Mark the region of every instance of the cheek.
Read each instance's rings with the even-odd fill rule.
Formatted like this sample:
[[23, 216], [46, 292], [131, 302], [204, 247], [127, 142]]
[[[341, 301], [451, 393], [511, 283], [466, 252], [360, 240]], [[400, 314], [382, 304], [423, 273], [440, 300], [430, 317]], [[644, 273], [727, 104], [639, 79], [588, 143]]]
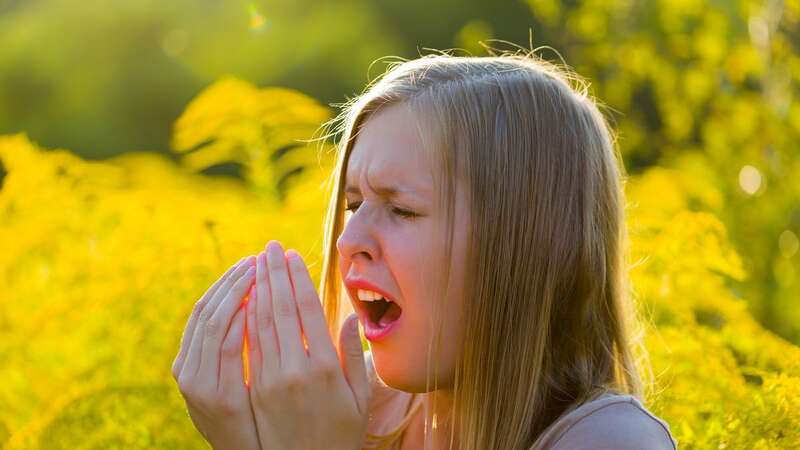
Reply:
[[[435, 234], [433, 229], [418, 225], [417, 232], [392, 242], [386, 253], [387, 261], [404, 301], [410, 317], [414, 321], [416, 329], [420, 329], [423, 325], [427, 328], [427, 323], [438, 309], [439, 316], [444, 319], [448, 316], [447, 312], [450, 305], [442, 301], [443, 292], [437, 290], [444, 288], [444, 247], [440, 240]], [[451, 291], [456, 287], [452, 283], [463, 276], [461, 267], [454, 261], [451, 266], [451, 276], [455, 277], [451, 282]], [[455, 261], [460, 256], [459, 252], [454, 247], [453, 256]]]
[[431, 244], [428, 240], [428, 236], [425, 232], [421, 231], [411, 236], [399, 236], [392, 242], [388, 242], [385, 254], [387, 264], [396, 282], [402, 296], [409, 308], [413, 309], [415, 314], [430, 307], [433, 283], [441, 270], [431, 256], [432, 251]]
[[[444, 287], [444, 246], [442, 239], [431, 229], [415, 228], [413, 234], [403, 234], [403, 239], [387, 240], [384, 255], [405, 304], [403, 315], [404, 324], [390, 345], [374, 347], [373, 353], [381, 376], [390, 386], [410, 392], [424, 392], [426, 377], [425, 370], [429, 345], [436, 337], [436, 329], [441, 327], [439, 355], [439, 387], [447, 385], [452, 379], [462, 343], [461, 338], [464, 334], [463, 323], [457, 319], [463, 308], [464, 279], [467, 225], [460, 216], [460, 227], [453, 237], [449, 285], [450, 292], [443, 298], [441, 292], [436, 292], [436, 286]], [[438, 320], [434, 319], [434, 313], [438, 313]]]
[[[462, 306], [461, 301], [462, 289], [453, 283], [462, 282], [456, 273], [451, 273], [457, 279], [451, 279], [450, 292], [443, 297], [444, 292], [437, 292], [436, 285], [444, 288], [441, 262], [436, 261], [429, 252], [424, 252], [408, 261], [402, 272], [396, 272], [402, 274], [398, 281], [401, 289], [405, 305], [403, 312], [408, 325], [405, 329], [403, 339], [412, 348], [427, 348], [429, 340], [435, 337], [435, 326], [442, 326], [441, 342], [444, 347], [451, 348], [452, 344], [447, 342], [456, 340], [461, 332], [461, 325], [454, 315]], [[453, 266], [451, 270], [458, 272], [460, 268]]]

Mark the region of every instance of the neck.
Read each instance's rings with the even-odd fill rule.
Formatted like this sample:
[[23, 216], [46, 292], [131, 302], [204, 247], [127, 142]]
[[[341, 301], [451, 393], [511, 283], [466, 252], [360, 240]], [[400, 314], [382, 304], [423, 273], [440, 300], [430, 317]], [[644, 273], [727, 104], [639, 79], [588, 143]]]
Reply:
[[[452, 421], [453, 391], [448, 389], [441, 389], [433, 392], [426, 395], [422, 408], [425, 419], [424, 431], [425, 437], [425, 449], [433, 449], [440, 450], [449, 448]], [[457, 434], [454, 437], [454, 448], [458, 448]], [[434, 422], [434, 412], [436, 416]]]

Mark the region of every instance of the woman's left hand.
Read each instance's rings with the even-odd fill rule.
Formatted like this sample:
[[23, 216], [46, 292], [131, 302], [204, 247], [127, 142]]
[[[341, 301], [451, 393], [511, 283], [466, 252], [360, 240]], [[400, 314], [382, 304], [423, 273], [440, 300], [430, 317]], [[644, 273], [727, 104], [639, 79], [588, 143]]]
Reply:
[[292, 250], [285, 253], [278, 241], [271, 241], [258, 256], [256, 263], [256, 284], [251, 291], [246, 313], [250, 371], [249, 393], [261, 447], [266, 450], [322, 449], [343, 450], [361, 450], [368, 422], [369, 382], [358, 331], [358, 321], [355, 313], [347, 318], [340, 333], [339, 355], [333, 344], [319, 298], [306, 266], [299, 254]]
[[245, 312], [242, 306], [242, 300], [254, 280], [255, 258], [250, 256], [242, 259], [232, 267], [196, 302], [184, 332], [179, 353], [173, 363], [172, 372], [186, 403], [191, 420], [206, 440], [216, 449], [260, 449], [257, 432], [252, 413], [247, 388], [243, 381], [242, 347], [244, 338]]

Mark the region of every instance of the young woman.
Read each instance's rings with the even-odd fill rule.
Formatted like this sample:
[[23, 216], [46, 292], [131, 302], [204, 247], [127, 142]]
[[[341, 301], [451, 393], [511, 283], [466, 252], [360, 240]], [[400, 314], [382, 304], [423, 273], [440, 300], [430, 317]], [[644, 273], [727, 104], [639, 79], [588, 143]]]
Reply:
[[[643, 405], [648, 384], [640, 379], [648, 367], [636, 362], [645, 355], [626, 274], [623, 182], [625, 174], [610, 128], [578, 76], [529, 54], [504, 54], [487, 57], [459, 57], [440, 53], [398, 63], [349, 103], [331, 124], [341, 133], [325, 230], [320, 302], [301, 258], [272, 240], [265, 251], [225, 274], [196, 305], [172, 369], [196, 426], [216, 448], [324, 449], [676, 449], [669, 426]], [[241, 381], [241, 340], [248, 335], [250, 383]], [[362, 356], [354, 315], [364, 329], [371, 350]], [[246, 309], [238, 307], [250, 288]]]

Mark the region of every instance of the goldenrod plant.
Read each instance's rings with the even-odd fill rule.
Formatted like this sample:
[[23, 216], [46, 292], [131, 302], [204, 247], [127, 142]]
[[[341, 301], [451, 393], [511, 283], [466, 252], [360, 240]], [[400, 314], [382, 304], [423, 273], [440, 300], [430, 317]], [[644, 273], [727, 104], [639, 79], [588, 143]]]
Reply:
[[[67, 150], [42, 148], [22, 134], [0, 136], [0, 157], [5, 173], [0, 190], [0, 360], [0, 445], [3, 449], [116, 448], [201, 448], [206, 444], [192, 425], [169, 371], [192, 305], [221, 273], [240, 257], [257, 252], [271, 238], [301, 252], [318, 284], [326, 193], [325, 182], [331, 169], [328, 151], [304, 141], [285, 154], [287, 166], [266, 156], [293, 141], [298, 135], [265, 134], [263, 130], [296, 128], [300, 136], [330, 117], [325, 108], [296, 92], [257, 88], [229, 77], [206, 89], [176, 123], [173, 147], [187, 155], [178, 163], [156, 153], [129, 153], [103, 161], [85, 161]], [[646, 343], [655, 383], [646, 400], [653, 411], [670, 423], [682, 449], [754, 448], [800, 448], [800, 349], [760, 326], [750, 315], [743, 297], [731, 284], [749, 277], [722, 221], [714, 213], [696, 206], [713, 200], [714, 191], [678, 169], [655, 166], [631, 177], [626, 185], [630, 267], [637, 311], [645, 320]], [[234, 159], [247, 168], [244, 180], [204, 175], [198, 169], [226, 159]], [[280, 178], [297, 167], [304, 167], [286, 187], [285, 196], [275, 195]], [[289, 115], [271, 114], [267, 105], [276, 98]]]

